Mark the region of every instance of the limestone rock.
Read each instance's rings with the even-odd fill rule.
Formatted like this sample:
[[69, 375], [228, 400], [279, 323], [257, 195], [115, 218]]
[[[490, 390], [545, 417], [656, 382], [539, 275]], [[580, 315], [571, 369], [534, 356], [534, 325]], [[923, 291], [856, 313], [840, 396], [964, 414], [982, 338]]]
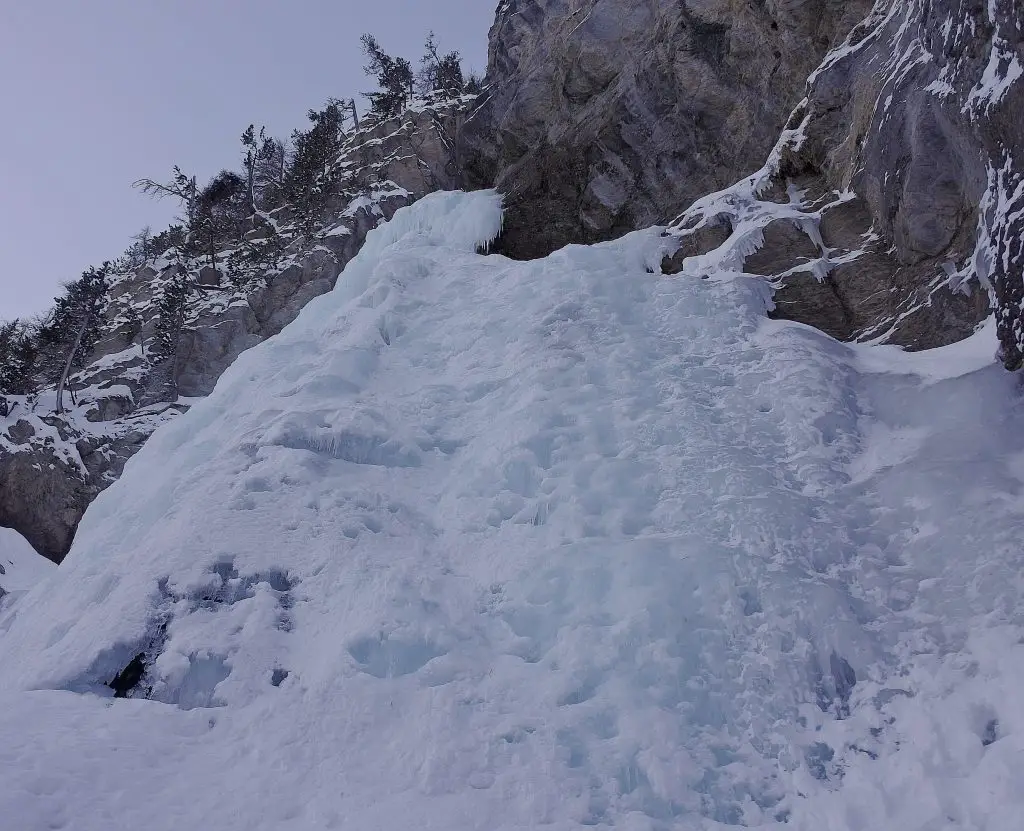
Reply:
[[924, 5], [893, 0], [879, 4], [823, 61], [810, 78], [806, 99], [797, 106], [763, 168], [755, 173], [697, 201], [676, 221], [672, 233], [684, 240], [691, 228], [723, 215], [744, 227], [709, 254], [717, 264], [767, 276], [776, 286], [774, 315], [802, 321], [842, 339], [878, 339], [916, 349], [945, 345], [968, 336], [989, 312], [990, 293], [995, 302], [1004, 361], [1010, 369], [1020, 365], [1024, 340], [1020, 301], [1024, 298], [1024, 254], [1018, 241], [1024, 228], [1024, 81], [1024, 47], [1018, 33], [1024, 28], [1024, 7], [1010, 2], [970, 5], [943, 0]]
[[0, 525], [17, 529], [39, 553], [58, 563], [70, 546], [73, 535], [83, 512], [82, 505], [95, 497], [95, 491], [61, 460], [51, 453], [41, 450], [34, 453], [0, 453]]
[[867, 0], [796, 0], [784, 3], [750, 3], [740, 0], [512, 0], [502, 3], [491, 33], [486, 95], [459, 135], [460, 158], [470, 185], [496, 187], [508, 195], [506, 229], [496, 250], [524, 259], [541, 255], [570, 242], [592, 242], [670, 220], [694, 198], [722, 187], [761, 164], [802, 93], [807, 77], [824, 55], [872, 6]]

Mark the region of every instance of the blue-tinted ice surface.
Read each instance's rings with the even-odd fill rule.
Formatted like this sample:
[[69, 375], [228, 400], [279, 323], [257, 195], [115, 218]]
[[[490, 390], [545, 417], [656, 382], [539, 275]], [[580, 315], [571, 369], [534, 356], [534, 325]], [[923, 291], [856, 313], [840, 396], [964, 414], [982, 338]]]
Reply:
[[[88, 512], [66, 564], [0, 618], [0, 814], [20, 829], [69, 828], [511, 829], [788, 827], [806, 830], [1012, 828], [1022, 809], [1021, 599], [1024, 436], [1017, 381], [993, 366], [990, 329], [957, 346], [911, 357], [891, 348], [842, 345], [801, 325], [767, 321], [768, 289], [757, 280], [725, 271], [668, 278], [648, 272], [660, 259], [658, 230], [525, 263], [477, 253], [501, 228], [494, 194], [428, 196], [373, 233], [332, 294], [312, 302], [282, 334], [240, 356], [208, 399], [158, 432]], [[122, 701], [109, 685], [134, 659], [144, 672]]]

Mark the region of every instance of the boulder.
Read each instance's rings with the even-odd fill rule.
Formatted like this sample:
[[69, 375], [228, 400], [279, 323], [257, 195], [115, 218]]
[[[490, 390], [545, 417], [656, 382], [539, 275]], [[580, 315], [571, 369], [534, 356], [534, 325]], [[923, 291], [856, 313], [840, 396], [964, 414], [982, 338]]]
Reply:
[[200, 269], [196, 278], [196, 282], [199, 286], [208, 287], [220, 287], [222, 283], [222, 275], [219, 270], [211, 266], [205, 266]]

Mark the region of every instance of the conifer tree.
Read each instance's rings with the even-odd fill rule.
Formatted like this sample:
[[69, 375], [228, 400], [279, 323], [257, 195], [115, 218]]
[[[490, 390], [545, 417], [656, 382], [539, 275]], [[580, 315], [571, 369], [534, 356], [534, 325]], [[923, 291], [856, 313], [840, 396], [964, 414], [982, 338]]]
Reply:
[[414, 76], [410, 62], [403, 58], [397, 58], [387, 55], [374, 36], [365, 33], [361, 38], [362, 47], [368, 61], [363, 71], [368, 75], [377, 79], [378, 91], [363, 94], [370, 100], [372, 112], [380, 118], [390, 118], [400, 115], [409, 105], [414, 93]]
[[345, 104], [338, 99], [330, 98], [322, 110], [309, 110], [307, 115], [312, 125], [308, 131], [295, 131], [292, 136], [293, 152], [285, 178], [285, 195], [308, 222], [314, 222], [336, 183], [332, 165], [345, 142]]
[[[129, 307], [124, 313], [124, 327], [125, 325], [124, 337], [126, 345], [130, 345], [134, 343], [136, 338], [140, 336], [143, 326], [143, 319], [139, 312], [133, 307]], [[145, 344], [143, 339], [140, 344], [143, 357], [145, 357]]]
[[279, 206], [283, 197], [287, 164], [287, 150], [283, 142], [275, 138], [264, 135], [261, 128], [261, 141], [256, 151], [254, 174], [254, 185], [259, 205], [265, 210]]
[[187, 317], [189, 298], [192, 292], [192, 283], [184, 274], [177, 274], [166, 284], [158, 305], [155, 331], [150, 352], [151, 356], [159, 363], [169, 360], [176, 354], [179, 338]]
[[431, 30], [424, 45], [425, 52], [421, 60], [421, 66], [418, 79], [422, 94], [438, 94], [447, 99], [457, 98], [465, 92], [466, 85], [462, 71], [460, 54], [456, 51], [442, 55], [439, 51], [435, 34]]
[[147, 264], [159, 254], [154, 251], [154, 239], [151, 227], [146, 225], [139, 232], [131, 237], [132, 243], [125, 252], [124, 257], [125, 265], [130, 269], [135, 269]]
[[10, 322], [0, 323], [0, 395], [27, 395], [36, 392], [36, 385], [34, 377], [38, 355], [32, 329], [22, 321], [16, 319]]
[[146, 178], [135, 181], [132, 187], [137, 187], [147, 194], [159, 198], [173, 198], [180, 201], [185, 214], [179, 218], [186, 229], [190, 229], [194, 216], [197, 198], [199, 193], [196, 177], [184, 174], [178, 165], [174, 165], [169, 182], [162, 183]]
[[250, 124], [241, 137], [243, 148], [242, 158], [249, 202], [249, 214], [253, 215], [267, 208], [280, 197], [286, 170], [286, 152], [282, 143], [266, 134], [266, 128], [262, 126], [257, 134], [254, 124]]
[[248, 194], [250, 215], [255, 214], [257, 209], [256, 190], [256, 166], [260, 144], [265, 137], [265, 127], [261, 127], [258, 139], [254, 124], [250, 124], [242, 134], [241, 141], [244, 149], [243, 158], [246, 180], [246, 189]]
[[248, 205], [245, 180], [236, 173], [223, 169], [200, 191], [196, 198], [192, 224], [189, 230], [192, 238], [201, 241], [203, 249], [209, 257], [211, 267], [217, 268], [217, 249], [219, 245], [236, 235], [241, 229]]
[[57, 384], [55, 411], [63, 414], [63, 394], [71, 371], [82, 366], [85, 358], [99, 339], [101, 318], [105, 307], [108, 272], [111, 264], [107, 261], [98, 269], [92, 266], [77, 280], [66, 285], [64, 294], [56, 299], [55, 306], [48, 320], [39, 330], [39, 342], [48, 354], [49, 360], [44, 368]]

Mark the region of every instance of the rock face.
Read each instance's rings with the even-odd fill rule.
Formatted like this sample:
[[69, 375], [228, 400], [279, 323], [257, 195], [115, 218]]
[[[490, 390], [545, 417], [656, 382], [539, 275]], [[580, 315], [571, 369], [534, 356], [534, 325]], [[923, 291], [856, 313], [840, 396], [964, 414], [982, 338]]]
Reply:
[[792, 108], [802, 97], [806, 79], [825, 54], [872, 6], [867, 0], [795, 0], [755, 3], [738, 0], [504, 0], [491, 33], [486, 95], [459, 138], [460, 157], [470, 184], [496, 187], [507, 195], [506, 228], [498, 249], [514, 257], [537, 257], [570, 242], [592, 242], [672, 219], [691, 200], [724, 186], [759, 166], [774, 144]]
[[[51, 390], [33, 399], [14, 397], [0, 401], [0, 526], [16, 529], [42, 554], [58, 563], [68, 551], [83, 512], [99, 492], [119, 476], [125, 464], [159, 425], [188, 409], [189, 399], [209, 394], [220, 375], [242, 351], [281, 331], [312, 298], [331, 290], [346, 263], [357, 254], [370, 230], [416, 199], [434, 190], [458, 186], [453, 137], [463, 124], [468, 100], [442, 106], [424, 106], [356, 133], [336, 163], [343, 174], [317, 232], [296, 237], [281, 265], [250, 284], [237, 285], [214, 267], [161, 261], [117, 277], [111, 286], [102, 336], [84, 369], [69, 380], [76, 401], [66, 401], [67, 413], [56, 415]], [[151, 353], [159, 303], [166, 285], [184, 272], [195, 286], [188, 316], [172, 360], [155, 363]], [[275, 212], [278, 225], [288, 221], [288, 208]]]
[[693, 268], [721, 265], [763, 275], [777, 283], [775, 314], [809, 323], [841, 339], [879, 339], [919, 349], [941, 345], [968, 335], [996, 301], [1004, 362], [1012, 369], [1024, 363], [1022, 224], [1024, 220], [1024, 7], [1014, 0], [882, 0], [878, 2], [732, 2], [722, 0], [507, 0], [501, 4], [491, 34], [487, 92], [458, 139], [466, 180], [506, 192], [509, 210], [498, 251], [517, 257], [536, 257], [569, 242], [590, 242], [668, 220], [693, 203], [672, 225], [679, 249], [665, 269], [677, 273], [687, 258], [716, 251], [715, 258], [692, 260]]
[[[1021, 302], [1024, 219], [1024, 70], [1024, 7], [1010, 0], [987, 3], [891, 0], [878, 4], [811, 76], [806, 99], [797, 107], [764, 168], [731, 187], [698, 201], [675, 224], [674, 231], [683, 241], [709, 227], [727, 225], [732, 233], [719, 248], [694, 251], [777, 280], [776, 315], [807, 322], [841, 339], [880, 339], [914, 348], [936, 347], [965, 337], [988, 314], [990, 295], [995, 302], [1004, 361], [1009, 369], [1020, 366], [1022, 353]], [[710, 264], [706, 257], [691, 262], [697, 270]]]

